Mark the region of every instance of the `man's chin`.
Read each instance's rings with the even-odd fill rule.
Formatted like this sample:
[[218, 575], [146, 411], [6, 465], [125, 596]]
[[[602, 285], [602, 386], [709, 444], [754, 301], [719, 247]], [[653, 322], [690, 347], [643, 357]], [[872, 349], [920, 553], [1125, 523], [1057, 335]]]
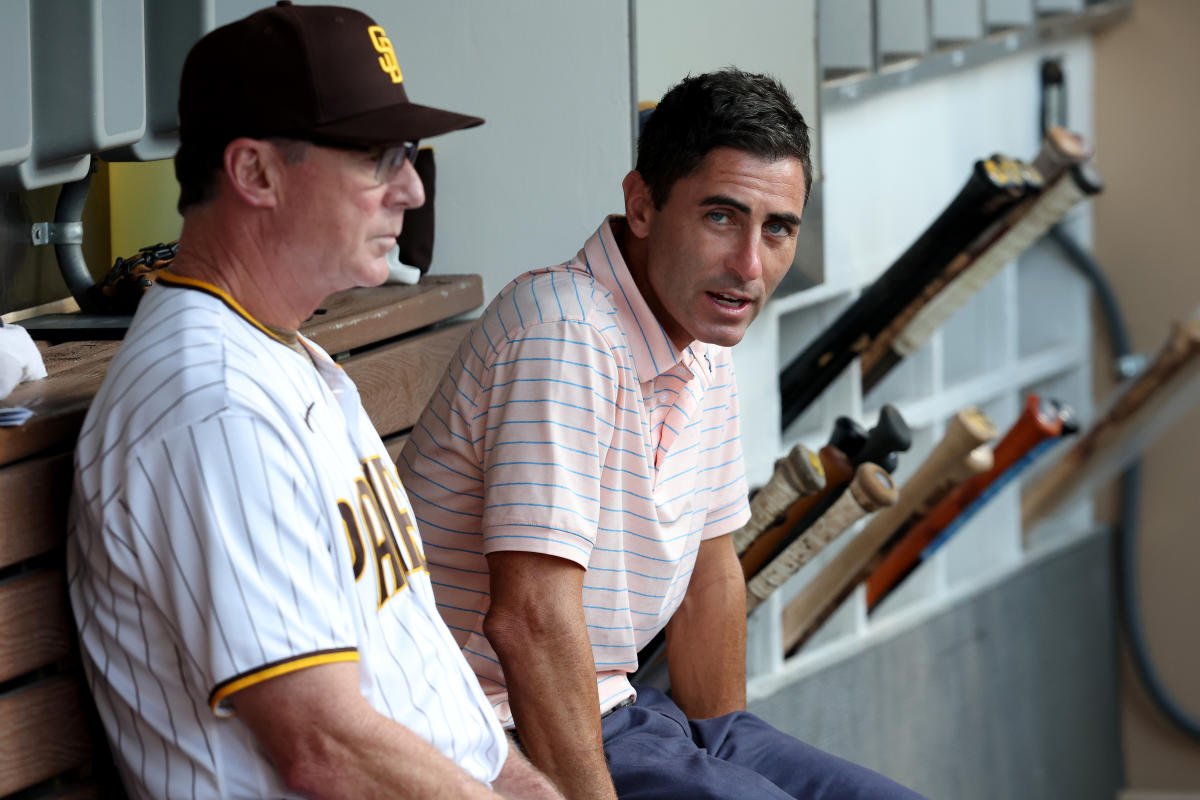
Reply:
[[358, 285], [362, 287], [373, 287], [381, 285], [387, 280], [390, 274], [390, 268], [387, 262], [386, 255], [372, 261], [368, 269], [363, 272], [362, 279]]
[[745, 336], [746, 328], [739, 327], [735, 329], [727, 328], [723, 328], [707, 331], [700, 335], [697, 340], [707, 344], [728, 348], [737, 345]]

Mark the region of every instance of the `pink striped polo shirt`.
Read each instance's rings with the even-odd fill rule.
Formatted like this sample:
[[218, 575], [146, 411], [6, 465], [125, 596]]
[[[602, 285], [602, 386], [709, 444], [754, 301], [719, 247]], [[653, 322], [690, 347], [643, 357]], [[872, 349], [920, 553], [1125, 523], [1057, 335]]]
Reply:
[[727, 348], [695, 342], [680, 352], [674, 347], [638, 291], [606, 220], [571, 262], [523, 274], [502, 290], [466, 337], [402, 453], [398, 467], [420, 525], [438, 606], [504, 725], [513, 725], [501, 665], [481, 629], [490, 598], [486, 553], [509, 549], [561, 556], [585, 566], [583, 602], [595, 663], [602, 712], [634, 694], [626, 675], [637, 668], [637, 652], [666, 624], [684, 596], [701, 539], [729, 533], [749, 518], [732, 358]]

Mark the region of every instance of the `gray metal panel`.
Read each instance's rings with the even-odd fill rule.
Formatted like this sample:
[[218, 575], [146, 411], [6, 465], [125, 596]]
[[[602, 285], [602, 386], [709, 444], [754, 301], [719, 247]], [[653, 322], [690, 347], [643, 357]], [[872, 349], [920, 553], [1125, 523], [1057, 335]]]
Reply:
[[98, 115], [96, 122], [100, 123], [94, 132], [95, 150], [131, 143], [141, 138], [146, 128], [145, 84], [146, 80], [146, 48], [143, 0], [101, 0], [98, 34], [100, 77], [96, 84]]
[[962, 43], [957, 47], [938, 50], [921, 59], [875, 74], [860, 74], [824, 83], [821, 104], [824, 111], [868, 98], [893, 89], [940, 78], [950, 73], [992, 62], [1031, 48], [1098, 30], [1126, 19], [1131, 14], [1132, 0], [1103, 0], [1090, 6], [1085, 14], [1049, 16], [1028, 27], [1012, 29], [1002, 34]]
[[1082, 0], [1036, 0], [1036, 9], [1038, 13], [1080, 13], [1084, 11], [1086, 3]]
[[873, 15], [870, 0], [820, 0], [818, 7], [818, 37], [820, 53], [820, 64], [826, 78], [848, 72], [874, 69], [874, 52]]
[[932, 35], [934, 42], [966, 41], [981, 38], [984, 34], [982, 0], [931, 0], [931, 17]]
[[880, 64], [897, 58], [919, 56], [930, 50], [930, 17], [928, 0], [877, 0], [878, 50]]
[[752, 710], [778, 727], [814, 745], [883, 772], [933, 798], [964, 800], [1048, 800], [1113, 797], [1122, 782], [1116, 683], [1114, 615], [1108, 538], [1099, 534], [1033, 564], [1010, 579], [911, 630], [752, 704]]
[[986, 25], [992, 28], [1016, 27], [1031, 25], [1035, 20], [1034, 0], [985, 0], [984, 8]]
[[105, 152], [104, 157], [108, 161], [152, 160], [172, 157], [178, 146], [177, 97], [183, 62], [190, 47], [205, 33], [215, 27], [214, 0], [146, 0], [144, 29], [145, 45], [145, 99], [146, 131], [143, 137], [130, 145]]
[[32, 100], [31, 29], [29, 0], [12, 0], [0, 6], [0, 77], [0, 109], [4, 109], [0, 117], [0, 164], [12, 164], [28, 158], [32, 147]]
[[142, 0], [38, 0], [32, 5], [31, 24], [33, 86], [33, 143], [31, 156], [12, 169], [0, 169], [0, 183], [17, 183], [29, 189], [77, 180], [86, 175], [92, 153], [137, 141], [145, 131]]
[[34, 75], [34, 155], [38, 161], [55, 162], [135, 141], [145, 130], [142, 13], [141, 0], [38, 0], [33, 5]]

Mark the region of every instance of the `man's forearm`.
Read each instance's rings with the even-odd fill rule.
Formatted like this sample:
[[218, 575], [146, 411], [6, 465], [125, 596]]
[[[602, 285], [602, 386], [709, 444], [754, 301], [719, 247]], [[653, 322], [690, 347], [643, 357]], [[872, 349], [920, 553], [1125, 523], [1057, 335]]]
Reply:
[[358, 690], [357, 664], [339, 663], [313, 667], [282, 675], [241, 690], [232, 697], [239, 718], [247, 725], [272, 759], [286, 786], [294, 793], [310, 798], [429, 798], [499, 800], [499, 796], [411, 730], [373, 710]]
[[493, 788], [505, 797], [514, 800], [563, 800], [563, 796], [544, 774], [537, 770], [521, 753], [516, 744], [510, 741], [509, 755], [498, 777], [493, 782]]
[[666, 628], [668, 663], [673, 699], [691, 719], [709, 718], [745, 708], [745, 582], [729, 535], [703, 541], [684, 600]]
[[582, 569], [561, 559], [525, 553], [502, 553], [489, 555], [492, 580], [492, 602], [483, 626], [502, 665], [516, 728], [527, 757], [569, 798], [616, 798], [604, 755], [594, 661], [583, 615], [581, 595]]

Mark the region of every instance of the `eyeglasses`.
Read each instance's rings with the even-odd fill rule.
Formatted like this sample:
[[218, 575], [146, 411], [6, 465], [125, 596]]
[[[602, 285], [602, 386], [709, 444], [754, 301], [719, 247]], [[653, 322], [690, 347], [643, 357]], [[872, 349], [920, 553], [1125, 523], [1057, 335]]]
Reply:
[[393, 181], [402, 169], [405, 161], [415, 164], [419, 147], [419, 139], [387, 147], [380, 150], [376, 163], [375, 178], [379, 183], [389, 183]]
[[322, 147], [346, 151], [362, 152], [375, 160], [374, 179], [381, 184], [390, 183], [396, 179], [406, 161], [415, 164], [420, 145], [418, 139], [384, 147], [359, 146], [330, 140], [306, 133], [303, 137], [299, 135], [274, 137], [271, 139], [277, 143], [289, 141], [304, 141]]

